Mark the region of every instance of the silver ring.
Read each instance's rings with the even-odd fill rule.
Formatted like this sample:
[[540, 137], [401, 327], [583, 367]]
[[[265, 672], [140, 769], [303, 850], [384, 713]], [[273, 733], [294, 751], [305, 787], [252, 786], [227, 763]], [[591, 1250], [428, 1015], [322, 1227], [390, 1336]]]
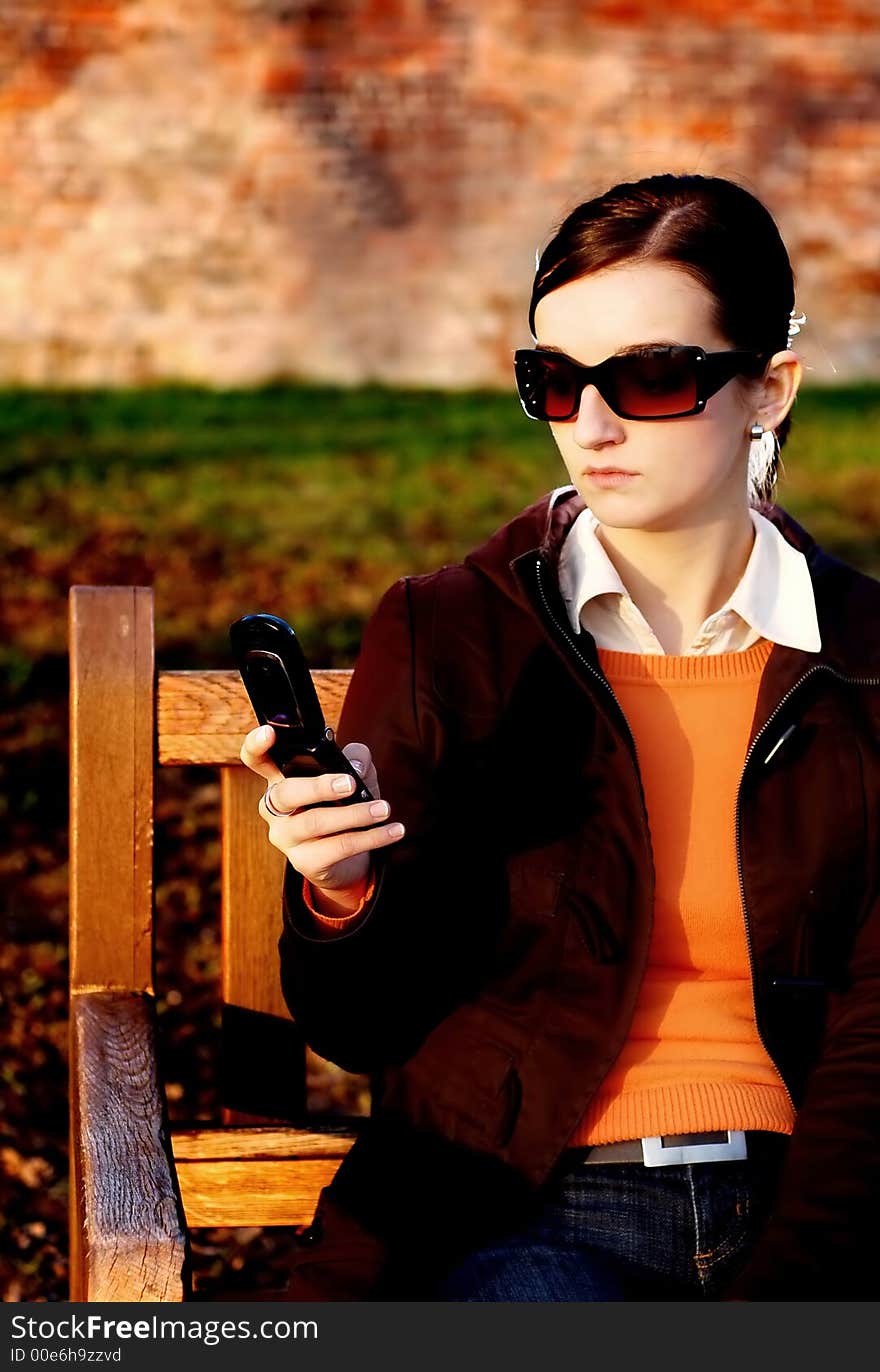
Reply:
[[271, 792], [277, 783], [268, 786], [264, 794], [263, 799], [266, 810], [274, 817], [288, 817], [294, 813], [293, 810], [285, 812], [277, 810], [272, 803], [271, 798]]

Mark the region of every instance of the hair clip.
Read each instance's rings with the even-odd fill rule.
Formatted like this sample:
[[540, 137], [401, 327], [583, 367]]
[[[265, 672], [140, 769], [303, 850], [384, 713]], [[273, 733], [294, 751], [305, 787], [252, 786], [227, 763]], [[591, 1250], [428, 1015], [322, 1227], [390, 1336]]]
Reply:
[[788, 328], [788, 337], [789, 341], [800, 332], [801, 327], [806, 323], [807, 318], [805, 314], [796, 314], [795, 308], [791, 310], [790, 317], [790, 322]]

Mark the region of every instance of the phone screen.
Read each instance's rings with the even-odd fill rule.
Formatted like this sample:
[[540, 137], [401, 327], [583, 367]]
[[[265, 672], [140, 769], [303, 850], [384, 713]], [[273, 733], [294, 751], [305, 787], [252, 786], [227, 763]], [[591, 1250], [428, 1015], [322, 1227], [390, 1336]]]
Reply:
[[282, 661], [276, 654], [263, 650], [252, 650], [247, 653], [242, 672], [245, 685], [258, 717], [262, 716], [264, 722], [283, 728], [290, 727], [303, 728], [303, 722], [292, 684]]

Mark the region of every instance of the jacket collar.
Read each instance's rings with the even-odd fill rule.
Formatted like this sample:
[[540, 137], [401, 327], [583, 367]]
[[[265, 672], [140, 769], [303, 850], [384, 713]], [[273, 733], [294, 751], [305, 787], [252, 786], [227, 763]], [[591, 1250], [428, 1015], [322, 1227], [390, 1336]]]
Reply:
[[[817, 653], [776, 644], [770, 657], [782, 688], [816, 664], [829, 667], [845, 676], [880, 678], [880, 583], [828, 554], [783, 507], [765, 502], [757, 508], [805, 558], [812, 582], [822, 646]], [[504, 595], [546, 626], [528, 590], [528, 567], [540, 558], [547, 582], [558, 588], [559, 556], [572, 525], [587, 506], [573, 485], [555, 489], [525, 509], [464, 557], [464, 563], [490, 579]], [[565, 615], [561, 595], [556, 602]]]

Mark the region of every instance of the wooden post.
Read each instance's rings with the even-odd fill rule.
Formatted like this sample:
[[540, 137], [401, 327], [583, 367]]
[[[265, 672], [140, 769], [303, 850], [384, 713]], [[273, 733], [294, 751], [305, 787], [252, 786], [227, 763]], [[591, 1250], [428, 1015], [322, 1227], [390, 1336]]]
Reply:
[[[153, 599], [150, 588], [73, 586], [69, 595], [70, 710], [70, 918], [69, 925], [71, 1012], [70, 1052], [71, 1098], [76, 1097], [73, 1078], [80, 1060], [74, 1029], [76, 996], [81, 992], [113, 990], [152, 991], [152, 849], [154, 696]], [[83, 1243], [86, 1220], [79, 1110], [73, 1108], [70, 1155], [70, 1299], [85, 1300], [88, 1281]]]
[[151, 588], [73, 586], [70, 591], [70, 983], [72, 992], [83, 989], [152, 991], [152, 840], [154, 729], [153, 597]]

